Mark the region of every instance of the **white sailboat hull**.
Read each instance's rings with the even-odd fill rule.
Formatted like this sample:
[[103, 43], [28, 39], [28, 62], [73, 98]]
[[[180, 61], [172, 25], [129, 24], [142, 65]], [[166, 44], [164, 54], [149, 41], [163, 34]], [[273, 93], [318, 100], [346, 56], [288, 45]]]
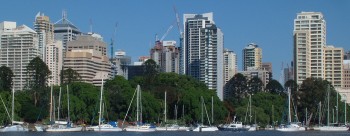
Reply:
[[350, 129], [344, 126], [340, 127], [330, 126], [322, 126], [324, 127], [319, 127], [319, 130], [322, 131], [347, 131]]
[[0, 129], [0, 132], [27, 132], [28, 130], [28, 128], [26, 128], [21, 125], [9, 125], [11, 126], [7, 126], [5, 127]]
[[199, 132], [210, 132], [216, 131], [220, 130], [216, 127], [205, 127], [201, 126], [196, 128], [192, 131]]
[[82, 127], [75, 127], [73, 128], [50, 128], [46, 129], [46, 132], [80, 132], [82, 129]]
[[122, 131], [122, 129], [118, 127], [113, 127], [112, 125], [106, 124], [101, 125], [100, 127], [98, 126], [96, 126], [88, 128], [88, 129], [92, 129], [93, 131], [102, 132], [115, 132]]
[[154, 132], [157, 130], [154, 128], [144, 128], [138, 127], [140, 128], [134, 127], [129, 127], [124, 129], [129, 132]]

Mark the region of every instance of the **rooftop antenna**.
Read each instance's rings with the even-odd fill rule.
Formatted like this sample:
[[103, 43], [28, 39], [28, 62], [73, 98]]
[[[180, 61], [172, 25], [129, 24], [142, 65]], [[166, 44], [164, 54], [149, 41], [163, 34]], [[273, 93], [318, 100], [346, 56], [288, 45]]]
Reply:
[[68, 11], [64, 10], [62, 12], [62, 23], [65, 24], [67, 23], [67, 12]]
[[91, 17], [89, 21], [90, 25], [90, 31], [92, 35], [93, 31], [92, 32], [93, 25], [92, 20]]
[[64, 10], [62, 10], [62, 18], [53, 24], [56, 24], [60, 22], [62, 22], [62, 24], [70, 24], [75, 25], [69, 21], [67, 17], [67, 12], [64, 8]]

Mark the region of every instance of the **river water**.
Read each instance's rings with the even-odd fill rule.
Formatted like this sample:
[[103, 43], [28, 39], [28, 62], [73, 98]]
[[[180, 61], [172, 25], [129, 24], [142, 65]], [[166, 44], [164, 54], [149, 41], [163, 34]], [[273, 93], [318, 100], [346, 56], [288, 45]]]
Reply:
[[348, 135], [350, 136], [350, 132], [324, 132], [316, 131], [294, 132], [289, 132], [267, 131], [245, 132], [234, 132], [218, 131], [216, 132], [142, 132], [144, 133], [136, 132], [56, 132], [52, 133], [46, 132], [11, 132], [1, 133], [0, 131], [0, 136], [117, 136], [115, 135], [122, 136], [200, 136], [253, 136], [332, 136], [334, 135], [339, 136]]

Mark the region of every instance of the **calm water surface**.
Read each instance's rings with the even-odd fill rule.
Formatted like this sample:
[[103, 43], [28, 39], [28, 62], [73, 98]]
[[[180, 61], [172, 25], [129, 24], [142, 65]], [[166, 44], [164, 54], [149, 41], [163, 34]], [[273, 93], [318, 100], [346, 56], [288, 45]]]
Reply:
[[339, 136], [348, 135], [350, 136], [350, 132], [323, 132], [317, 131], [295, 132], [289, 132], [267, 131], [245, 132], [227, 132], [220, 131], [216, 132], [148, 132], [144, 133], [130, 132], [80, 132], [63, 132], [59, 133], [37, 132], [16, 132], [0, 133], [0, 136], [117, 136], [150, 136], [332, 136], [334, 135]]

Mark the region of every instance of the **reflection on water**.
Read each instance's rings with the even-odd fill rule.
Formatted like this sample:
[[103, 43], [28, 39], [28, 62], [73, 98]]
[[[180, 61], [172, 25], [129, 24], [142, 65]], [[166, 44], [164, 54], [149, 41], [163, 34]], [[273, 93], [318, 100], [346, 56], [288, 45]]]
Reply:
[[80, 132], [52, 132], [54, 133], [46, 132], [13, 132], [1, 133], [0, 131], [0, 136], [116, 136], [114, 135], [123, 136], [141, 136], [139, 135], [146, 136], [198, 136], [200, 133], [200, 136], [214, 136], [212, 135], [219, 136], [268, 136], [297, 136], [295, 135], [302, 136], [324, 136], [335, 135], [339, 136], [346, 135], [350, 135], [350, 132], [324, 132], [316, 131], [294, 132], [289, 132], [267, 131], [245, 132], [229, 132], [219, 131], [217, 132], [146, 132], [142, 133], [130, 132]]

